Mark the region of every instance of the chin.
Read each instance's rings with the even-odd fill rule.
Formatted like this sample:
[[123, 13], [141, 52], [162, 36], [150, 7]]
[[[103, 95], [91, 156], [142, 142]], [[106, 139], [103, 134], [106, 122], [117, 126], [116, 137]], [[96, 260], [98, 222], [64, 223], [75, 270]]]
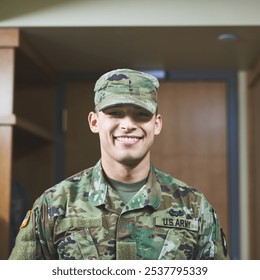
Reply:
[[137, 157], [123, 157], [117, 160], [120, 162], [120, 163], [126, 165], [131, 166], [135, 166], [139, 164], [144, 158], [145, 157], [140, 157], [141, 156]]

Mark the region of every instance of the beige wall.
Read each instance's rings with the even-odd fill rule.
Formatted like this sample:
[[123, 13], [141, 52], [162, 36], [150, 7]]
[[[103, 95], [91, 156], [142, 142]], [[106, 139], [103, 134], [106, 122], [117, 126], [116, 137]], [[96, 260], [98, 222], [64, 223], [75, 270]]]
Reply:
[[248, 162], [249, 158], [248, 143], [248, 107], [247, 84], [247, 75], [246, 71], [240, 71], [238, 74], [238, 113], [239, 135], [239, 185], [240, 183], [239, 190], [240, 228], [240, 251], [241, 259], [245, 259], [245, 260], [250, 258], [249, 237], [249, 230], [250, 226], [249, 221], [249, 173]]
[[249, 156], [250, 164], [250, 189], [251, 193], [250, 198], [250, 210], [251, 218], [250, 220], [251, 224], [249, 228], [251, 233], [250, 237], [252, 241], [251, 244], [251, 258], [256, 259], [260, 259], [260, 243], [259, 239], [260, 231], [260, 206], [259, 202], [260, 198], [260, 175], [259, 171], [260, 161], [260, 125], [259, 127], [260, 119], [260, 110], [259, 112], [260, 104], [260, 59], [250, 71], [249, 70], [248, 77], [248, 84], [249, 106], [249, 122], [249, 133], [250, 139], [249, 146], [250, 158]]
[[260, 24], [259, 9], [260, 11], [260, 1], [254, 0], [221, 0], [215, 1], [195, 0], [187, 0], [183, 1], [175, 0], [148, 1], [144, 0], [133, 0], [129, 1], [113, 0], [108, 1], [94, 0], [85, 1], [81, 0], [70, 1], [66, 0], [42, 0], [38, 1], [30, 0], [23, 1], [17, 0], [5, 1], [5, 5], [1, 5], [0, 14], [0, 27], [21, 27], [40, 26], [44, 27], [49, 26], [231, 26], [229, 25], [238, 26], [254, 26]]

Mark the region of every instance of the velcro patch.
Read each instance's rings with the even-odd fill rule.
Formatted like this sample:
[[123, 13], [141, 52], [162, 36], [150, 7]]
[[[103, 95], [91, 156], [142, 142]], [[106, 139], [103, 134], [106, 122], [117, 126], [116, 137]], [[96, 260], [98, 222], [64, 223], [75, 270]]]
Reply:
[[199, 227], [198, 225], [198, 221], [196, 220], [187, 219], [175, 217], [165, 218], [160, 217], [156, 217], [155, 220], [155, 225], [160, 227], [179, 228], [185, 229], [193, 231], [198, 231]]
[[133, 260], [137, 259], [137, 249], [136, 242], [128, 242], [118, 241], [116, 245], [117, 251], [117, 255], [116, 259], [119, 260]]
[[97, 218], [82, 218], [78, 217], [76, 218], [65, 218], [60, 221], [57, 226], [57, 231], [61, 231], [65, 229], [67, 230], [70, 229], [90, 228], [102, 227], [102, 219], [101, 217]]

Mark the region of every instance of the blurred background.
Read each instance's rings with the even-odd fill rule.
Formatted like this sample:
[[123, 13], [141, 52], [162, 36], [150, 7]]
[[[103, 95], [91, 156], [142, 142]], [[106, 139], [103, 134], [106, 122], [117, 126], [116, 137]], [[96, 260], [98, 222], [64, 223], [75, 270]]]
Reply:
[[98, 136], [91, 133], [87, 123], [87, 115], [93, 108], [93, 89], [95, 81], [104, 72], [118, 68], [134, 68], [153, 74], [160, 80], [159, 97], [159, 109], [164, 121], [163, 131], [156, 139], [152, 152], [152, 158], [154, 165], [170, 173], [175, 177], [202, 191], [216, 210], [227, 237], [229, 251], [232, 259], [260, 259], [260, 207], [258, 202], [260, 195], [259, 163], [260, 159], [260, 112], [260, 1], [254, 0], [196, 0], [167, 0], [155, 1], [137, 0], [125, 1], [86, 0], [0, 1], [0, 201], [0, 260], [8, 257], [23, 218], [36, 198], [45, 190], [63, 179], [95, 164], [100, 157]]

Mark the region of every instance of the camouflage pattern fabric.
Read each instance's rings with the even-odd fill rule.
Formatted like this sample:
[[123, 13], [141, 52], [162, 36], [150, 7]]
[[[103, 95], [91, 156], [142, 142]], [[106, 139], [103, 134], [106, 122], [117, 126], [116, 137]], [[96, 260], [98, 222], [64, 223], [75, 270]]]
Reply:
[[105, 180], [100, 161], [93, 167], [85, 170], [45, 191], [35, 202], [29, 219], [27, 218], [17, 237], [15, 246], [9, 259], [60, 259], [64, 260], [93, 259], [109, 260], [120, 259], [160, 259], [165, 260], [184, 259], [229, 259], [226, 248], [224, 235], [215, 212], [203, 194], [165, 173], [151, 166], [147, 182], [125, 206], [119, 196], [108, 184]]
[[94, 88], [95, 96], [94, 103], [95, 101], [95, 107], [97, 111], [105, 110], [103, 109], [120, 104], [131, 104], [139, 106], [149, 111], [153, 114], [155, 114], [157, 109], [157, 90], [159, 86], [158, 80], [153, 76], [139, 71], [128, 69], [117, 69], [104, 74], [97, 81]]

